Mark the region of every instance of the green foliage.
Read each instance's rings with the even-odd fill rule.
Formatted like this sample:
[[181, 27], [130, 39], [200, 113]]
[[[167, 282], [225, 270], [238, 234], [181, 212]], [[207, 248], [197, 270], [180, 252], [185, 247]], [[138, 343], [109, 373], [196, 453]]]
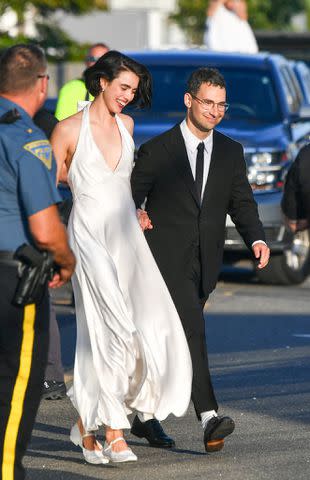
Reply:
[[254, 29], [279, 30], [286, 30], [290, 28], [290, 19], [292, 15], [299, 13], [307, 8], [307, 0], [248, 0], [249, 18], [249, 22]]
[[[55, 10], [60, 9], [66, 12], [76, 14], [81, 14], [94, 9], [99, 9], [103, 10], [107, 9], [107, 0], [0, 0], [0, 15], [4, 13], [9, 7], [17, 13], [19, 32], [18, 36], [13, 38], [9, 36], [8, 32], [4, 32], [0, 33], [0, 49], [6, 48], [18, 43], [39, 43], [45, 50], [49, 60], [64, 60], [79, 61], [83, 60], [89, 46], [88, 44], [80, 44], [72, 39], [54, 23], [49, 21], [49, 17]], [[34, 7], [38, 13], [38, 21], [36, 22], [37, 34], [36, 38], [30, 38], [23, 36], [23, 28], [25, 11], [30, 6]]]
[[103, 10], [107, 9], [107, 0], [0, 0], [0, 13], [2, 13], [9, 7], [18, 13], [20, 12], [24, 14], [26, 8], [31, 5], [35, 7], [40, 14], [47, 14], [52, 12], [58, 9], [75, 14], [80, 14], [84, 13], [93, 9], [99, 9]]
[[41, 0], [32, 0], [28, 2], [35, 6], [40, 13], [44, 15], [52, 12], [57, 9], [61, 9], [64, 11], [75, 14], [80, 14], [85, 13], [93, 9], [102, 9], [102, 10], [107, 8], [107, 2], [103, 0]]
[[205, 26], [205, 18], [208, 0], [178, 0], [178, 9], [177, 13], [171, 16], [171, 19], [177, 22], [181, 28], [185, 31], [192, 44], [199, 44], [201, 43]]
[[89, 48], [89, 44], [81, 44], [73, 40], [71, 37], [55, 24], [50, 23], [39, 23], [36, 25], [38, 34], [35, 40], [45, 51], [50, 62], [51, 61], [65, 60], [76, 61], [83, 61]]
[[[291, 16], [304, 10], [310, 11], [310, 0], [248, 0], [249, 22], [254, 29], [279, 30], [289, 29], [290, 20]], [[191, 43], [198, 44], [202, 43], [203, 34], [205, 26], [206, 12], [208, 5], [208, 0], [178, 0], [178, 9], [177, 13], [171, 16], [171, 19], [177, 22], [181, 28], [185, 31], [188, 38]]]

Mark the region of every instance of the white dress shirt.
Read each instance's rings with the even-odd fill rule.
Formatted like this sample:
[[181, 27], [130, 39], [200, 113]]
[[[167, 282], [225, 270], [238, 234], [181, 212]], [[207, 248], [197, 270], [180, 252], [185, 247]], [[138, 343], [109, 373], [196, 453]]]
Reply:
[[[181, 132], [184, 139], [186, 149], [193, 177], [195, 181], [196, 169], [197, 147], [202, 140], [197, 137], [192, 133], [188, 127], [185, 118], [180, 125]], [[203, 142], [204, 144], [204, 163], [203, 180], [201, 198], [203, 198], [204, 191], [207, 181], [210, 165], [211, 157], [213, 146], [213, 129]], [[262, 243], [266, 244], [263, 240], [258, 240], [252, 243], [252, 247], [257, 243]]]
[[[185, 118], [180, 126], [181, 132], [183, 136], [190, 165], [194, 181], [196, 174], [196, 169], [197, 147], [202, 141], [192, 133], [188, 127]], [[204, 144], [204, 160], [203, 181], [202, 186], [201, 199], [203, 197], [204, 191], [208, 176], [210, 164], [213, 145], [213, 129], [203, 142]]]

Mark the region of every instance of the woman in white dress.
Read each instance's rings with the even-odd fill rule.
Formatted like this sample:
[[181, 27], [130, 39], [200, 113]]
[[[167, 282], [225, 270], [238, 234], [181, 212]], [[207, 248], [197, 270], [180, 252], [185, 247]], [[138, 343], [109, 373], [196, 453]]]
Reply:
[[[152, 418], [163, 419], [172, 413], [179, 417], [185, 413], [190, 399], [192, 374], [190, 355], [179, 317], [147, 244], [142, 229], [153, 228], [146, 213], [141, 211], [137, 213], [131, 196], [130, 177], [134, 159], [133, 120], [120, 112], [130, 103], [143, 107], [150, 105], [151, 91], [151, 78], [146, 68], [119, 52], [110, 51], [85, 72], [86, 85], [95, 100], [78, 113], [59, 123], [54, 130], [52, 142], [61, 178], [67, 175], [73, 198], [73, 205], [68, 228], [71, 245], [76, 256], [77, 264], [73, 280], [77, 321], [77, 339], [73, 386], [68, 394], [80, 417], [71, 430], [71, 440], [82, 448], [85, 459], [91, 463], [131, 461], [137, 459], [123, 438], [123, 429], [130, 428], [127, 415], [134, 410]], [[95, 438], [95, 432], [101, 425], [105, 426], [106, 441], [103, 448]]]

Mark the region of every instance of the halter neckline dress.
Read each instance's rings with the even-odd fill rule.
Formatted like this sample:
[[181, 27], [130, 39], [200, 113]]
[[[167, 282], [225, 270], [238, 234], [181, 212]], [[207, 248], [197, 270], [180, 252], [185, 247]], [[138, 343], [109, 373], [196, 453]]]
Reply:
[[111, 170], [93, 138], [89, 115], [90, 103], [83, 110], [79, 139], [68, 174], [68, 181], [73, 195], [73, 206], [69, 221], [68, 230], [71, 246], [77, 261], [76, 268], [72, 281], [75, 299], [77, 326], [77, 338], [73, 385], [68, 394], [81, 417], [86, 430], [95, 430], [102, 424], [115, 429], [131, 428], [127, 416], [134, 410], [154, 415], [158, 420], [163, 420], [171, 413], [180, 416], [186, 412], [191, 396], [192, 369], [190, 355], [182, 326], [175, 307], [138, 223], [135, 206], [131, 195], [130, 178], [134, 157], [134, 142], [119, 116], [115, 116], [122, 142], [122, 153], [115, 170]]

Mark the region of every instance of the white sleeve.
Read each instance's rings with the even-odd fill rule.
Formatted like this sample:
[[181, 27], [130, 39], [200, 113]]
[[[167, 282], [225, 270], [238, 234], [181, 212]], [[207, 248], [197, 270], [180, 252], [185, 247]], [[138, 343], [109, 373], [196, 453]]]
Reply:
[[204, 37], [206, 46], [211, 50], [220, 51], [231, 51], [235, 50], [231, 46], [235, 34], [237, 17], [222, 5], [217, 8], [217, 10], [213, 16], [207, 19], [206, 24], [206, 32]]

